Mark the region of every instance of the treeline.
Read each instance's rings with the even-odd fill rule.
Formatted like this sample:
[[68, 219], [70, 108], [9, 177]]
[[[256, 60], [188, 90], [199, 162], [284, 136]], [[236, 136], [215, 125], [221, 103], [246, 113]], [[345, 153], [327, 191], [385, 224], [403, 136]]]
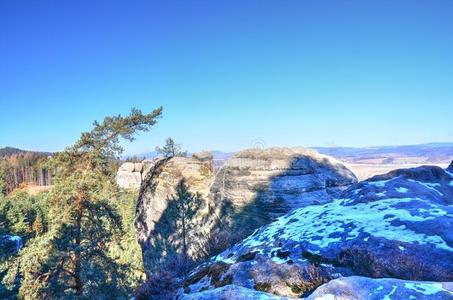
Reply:
[[[46, 153], [22, 151], [18, 151], [14, 152], [8, 151], [8, 153], [0, 158], [0, 190], [3, 194], [7, 195], [22, 184], [31, 184], [43, 186], [52, 185], [52, 176], [56, 171], [47, 166], [51, 154]], [[13, 148], [5, 148], [0, 150], [11, 149], [15, 149]]]

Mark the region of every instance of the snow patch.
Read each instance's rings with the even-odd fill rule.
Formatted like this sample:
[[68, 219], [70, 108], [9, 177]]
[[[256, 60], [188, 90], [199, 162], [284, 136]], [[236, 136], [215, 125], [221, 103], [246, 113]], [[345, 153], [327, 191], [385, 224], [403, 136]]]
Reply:
[[386, 183], [394, 179], [390, 179], [388, 180], [372, 181], [368, 182], [369, 185], [373, 185], [377, 187], [385, 187]]
[[390, 296], [391, 296], [396, 292], [397, 288], [398, 287], [394, 285], [391, 292], [382, 299], [385, 300], [391, 300]]
[[278, 257], [272, 257], [272, 261], [278, 264], [282, 264], [287, 262], [287, 259], [282, 259]]
[[23, 241], [21, 237], [20, 236], [12, 235], [7, 235], [6, 238], [12, 242], [14, 242], [16, 247], [16, 252], [18, 252], [22, 249], [23, 245]]
[[[418, 198], [389, 198], [367, 203], [360, 203], [353, 206], [343, 206], [344, 199], [337, 199], [325, 205], [313, 206], [296, 209], [290, 214], [279, 218], [273, 223], [262, 228], [254, 234], [245, 239], [242, 245], [248, 247], [266, 245], [271, 249], [276, 238], [289, 240], [299, 243], [305, 240], [314, 247], [312, 251], [324, 248], [330, 244], [358, 237], [360, 233], [367, 233], [372, 236], [385, 238], [389, 240], [396, 240], [409, 243], [431, 244], [441, 249], [453, 251], [440, 236], [414, 232], [404, 225], [395, 226], [390, 223], [395, 220], [415, 222], [422, 222], [440, 216], [448, 214], [429, 202]], [[421, 202], [435, 208], [423, 210], [424, 215], [420, 217], [420, 212], [416, 207], [410, 208], [398, 208], [398, 204], [414, 202], [413, 201]], [[347, 223], [349, 229], [344, 228]]]
[[400, 187], [396, 188], [396, 191], [400, 193], [407, 193], [408, 191], [408, 189], [403, 187]]
[[409, 289], [414, 290], [425, 295], [433, 295], [438, 293], [439, 292], [445, 292], [449, 293], [453, 295], [453, 292], [448, 291], [443, 288], [441, 283], [405, 283], [405, 288]]
[[327, 294], [314, 298], [314, 300], [334, 300], [336, 299], [335, 296], [336, 295], [330, 294]]

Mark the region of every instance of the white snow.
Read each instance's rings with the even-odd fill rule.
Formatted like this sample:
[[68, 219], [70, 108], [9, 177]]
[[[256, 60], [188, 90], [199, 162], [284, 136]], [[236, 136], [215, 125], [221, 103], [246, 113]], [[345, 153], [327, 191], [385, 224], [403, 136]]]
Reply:
[[425, 295], [431, 295], [435, 294], [439, 292], [445, 292], [449, 293], [453, 295], [453, 292], [448, 291], [443, 288], [441, 283], [417, 283], [413, 282], [415, 283], [405, 283], [405, 288], [414, 290]]
[[272, 257], [272, 261], [278, 264], [282, 264], [287, 262], [287, 261], [286, 259], [282, 259], [278, 257]]
[[400, 187], [396, 188], [397, 192], [401, 193], [405, 193], [408, 192], [408, 189], [403, 187]]
[[382, 299], [385, 300], [391, 300], [390, 296], [392, 296], [395, 292], [397, 288], [397, 286], [391, 286], [393, 287], [391, 292]]
[[313, 299], [316, 300], [333, 300], [337, 299], [335, 297], [335, 295], [331, 294], [324, 294], [326, 295], [319, 296]]
[[17, 252], [21, 250], [23, 246], [23, 241], [21, 237], [19, 236], [11, 235], [6, 236], [8, 239], [16, 244], [16, 250]]
[[394, 179], [390, 179], [388, 180], [372, 181], [368, 182], [368, 184], [377, 186], [378, 187], [385, 187], [386, 183]]
[[[362, 203], [351, 206], [342, 206], [344, 199], [338, 199], [324, 205], [318, 205], [297, 209], [290, 214], [279, 218], [273, 223], [263, 228], [255, 234], [245, 239], [242, 245], [252, 247], [268, 245], [271, 249], [276, 238], [290, 240], [297, 242], [306, 241], [321, 248], [325, 247], [332, 243], [341, 241], [340, 233], [346, 239], [356, 238], [359, 234], [360, 230], [373, 236], [410, 243], [432, 244], [441, 249], [453, 251], [452, 247], [448, 246], [442, 238], [436, 235], [428, 235], [410, 230], [405, 225], [397, 226], [392, 225], [390, 221], [397, 220], [415, 222], [419, 222], [435, 218], [440, 215], [446, 215], [446, 212], [427, 201], [417, 198], [389, 198], [367, 203]], [[394, 207], [398, 204], [411, 202], [418, 201], [429, 205], [432, 209], [424, 209], [425, 216], [420, 216], [416, 208], [405, 209]], [[352, 224], [356, 227], [348, 232], [342, 226], [347, 223]], [[328, 236], [336, 233], [335, 237]], [[293, 219], [297, 220], [289, 223]]]
[[214, 257], [214, 261], [217, 262], [221, 261], [222, 262], [229, 264], [234, 264], [235, 262], [235, 261], [234, 257], [227, 258], [222, 255], [223, 253], [220, 254]]

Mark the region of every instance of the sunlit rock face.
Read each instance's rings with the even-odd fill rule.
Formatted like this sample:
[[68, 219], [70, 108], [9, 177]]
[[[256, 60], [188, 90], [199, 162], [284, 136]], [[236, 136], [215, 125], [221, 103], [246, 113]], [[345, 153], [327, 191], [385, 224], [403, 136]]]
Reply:
[[[195, 253], [208, 253], [213, 250], [222, 250], [251, 233], [257, 228], [270, 222], [296, 208], [314, 204], [326, 203], [330, 201], [351, 184], [356, 182], [356, 177], [348, 168], [334, 159], [303, 148], [271, 148], [263, 150], [245, 150], [237, 153], [215, 174], [213, 173], [212, 154], [206, 153], [199, 153], [190, 158], [173, 158], [158, 162], [148, 174], [142, 185], [137, 208], [137, 220], [136, 225], [138, 239], [142, 247], [145, 266], [153, 266], [154, 256], [165, 256], [168, 251], [164, 250], [155, 252], [161, 245], [157, 244], [158, 235], [155, 229], [168, 205], [168, 199], [180, 179], [184, 177], [191, 191], [201, 193], [205, 203], [203, 211], [196, 218], [201, 224], [201, 232], [192, 244], [202, 244], [203, 249], [190, 249]], [[173, 243], [168, 238], [167, 245]]]
[[[172, 232], [167, 232], [165, 236], [161, 234], [165, 231], [167, 209], [172, 196], [176, 193], [175, 189], [180, 180], [184, 178], [190, 192], [193, 193], [199, 193], [204, 202], [196, 217], [199, 223], [206, 217], [207, 213], [209, 199], [208, 195], [209, 191], [209, 187], [213, 179], [213, 174], [209, 163], [195, 158], [181, 157], [174, 157], [157, 161], [146, 176], [141, 187], [136, 212], [136, 228], [138, 241], [141, 246], [145, 266], [145, 270], [150, 271], [159, 263], [165, 260], [166, 256], [172, 251], [176, 249], [181, 241], [175, 240]], [[200, 238], [193, 236], [198, 232], [191, 232], [190, 240]], [[191, 248], [189, 254], [194, 255], [195, 248]]]
[[304, 148], [271, 148], [267, 149], [251, 149], [238, 152], [226, 162], [216, 175], [215, 180], [210, 190], [210, 195], [216, 206], [221, 208], [220, 213], [223, 227], [227, 227], [232, 232], [241, 232], [240, 237], [248, 235], [255, 229], [294, 209], [314, 204], [320, 204], [329, 202], [348, 186], [357, 181], [356, 177], [346, 166], [332, 158]]
[[441, 300], [453, 298], [453, 282], [430, 282], [410, 281], [386, 278], [387, 279], [377, 279], [355, 276], [350, 277], [344, 277], [333, 280], [316, 289], [314, 293], [309, 296], [306, 300], [321, 300], [325, 299], [340, 300], [359, 300], [366, 299], [371, 300], [394, 299], [422, 299]]
[[154, 160], [143, 160], [145, 161], [133, 163], [131, 162], [126, 162], [121, 165], [118, 170], [115, 178], [117, 183], [120, 188], [129, 189], [133, 189], [137, 190], [140, 188], [142, 181], [145, 177], [156, 161]]
[[195, 293], [201, 290], [220, 287], [225, 283], [232, 284], [285, 296], [299, 297], [308, 294], [321, 285], [339, 276], [359, 275], [376, 278], [383, 277], [391, 277], [409, 280], [453, 281], [453, 236], [452, 232], [453, 216], [453, 175], [438, 167], [423, 166], [418, 168], [397, 170], [353, 185], [343, 192], [337, 200], [321, 205], [312, 205], [297, 209], [270, 224], [259, 229], [249, 237], [218, 255], [192, 272], [186, 281], [184, 286], [186, 293]]

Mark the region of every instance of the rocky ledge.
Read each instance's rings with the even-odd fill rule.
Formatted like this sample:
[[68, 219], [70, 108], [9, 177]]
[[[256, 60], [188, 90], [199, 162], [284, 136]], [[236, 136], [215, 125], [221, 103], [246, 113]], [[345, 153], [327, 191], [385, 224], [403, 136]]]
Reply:
[[136, 224], [138, 240], [142, 248], [145, 269], [150, 270], [157, 260], [172, 252], [178, 252], [178, 241], [173, 241], [170, 236], [163, 237], [164, 216], [169, 203], [169, 196], [174, 194], [175, 186], [184, 177], [190, 191], [200, 193], [204, 202], [203, 209], [195, 216], [200, 226], [194, 231], [189, 255], [194, 256], [207, 254], [218, 248], [222, 250], [250, 234], [257, 228], [270, 222], [296, 208], [314, 204], [328, 203], [342, 191], [357, 180], [353, 173], [344, 165], [332, 158], [304, 148], [271, 148], [263, 150], [248, 150], [240, 151], [227, 161], [219, 171], [214, 174], [212, 164], [212, 155], [205, 153], [196, 154], [191, 158], [182, 158], [178, 157], [162, 160], [154, 165], [142, 184], [137, 206], [137, 219]]
[[154, 160], [145, 160], [141, 162], [126, 162], [122, 164], [119, 168], [115, 178], [117, 183], [119, 187], [126, 189], [139, 189], [143, 180], [156, 161]]
[[[411, 281], [387, 278], [381, 279], [375, 279], [357, 276], [351, 276], [333, 280], [317, 288], [306, 300], [362, 300], [366, 299], [370, 300], [409, 299], [417, 299], [444, 300], [453, 298], [453, 282], [429, 282]], [[235, 285], [228, 285], [215, 289], [208, 290], [192, 294], [181, 295], [180, 300], [222, 300], [226, 299], [275, 300], [287, 300], [292, 298], [279, 296]]]
[[[439, 283], [453, 281], [453, 237], [451, 228], [453, 223], [453, 176], [451, 168], [445, 170], [431, 165], [417, 168], [397, 170], [353, 185], [332, 202], [299, 208], [261, 228], [245, 239], [194, 270], [184, 281], [184, 294], [189, 295], [211, 291], [231, 284], [245, 288], [287, 297], [304, 297], [315, 291], [309, 298], [312, 299], [326, 291], [344, 284], [350, 287], [356, 296], [338, 296], [323, 299], [392, 299], [383, 297], [384, 292], [398, 299], [422, 296], [437, 299], [447, 296], [453, 297], [451, 283]], [[391, 281], [374, 281], [370, 279], [342, 278], [340, 277], [358, 275], [373, 278], [395, 278], [410, 280], [440, 282], [433, 285], [421, 283], [404, 283], [404, 292], [401, 284]], [[368, 290], [369, 295], [363, 298], [360, 293]], [[362, 290], [353, 288], [353, 284], [363, 286]], [[326, 283], [321, 290], [315, 290]]]

